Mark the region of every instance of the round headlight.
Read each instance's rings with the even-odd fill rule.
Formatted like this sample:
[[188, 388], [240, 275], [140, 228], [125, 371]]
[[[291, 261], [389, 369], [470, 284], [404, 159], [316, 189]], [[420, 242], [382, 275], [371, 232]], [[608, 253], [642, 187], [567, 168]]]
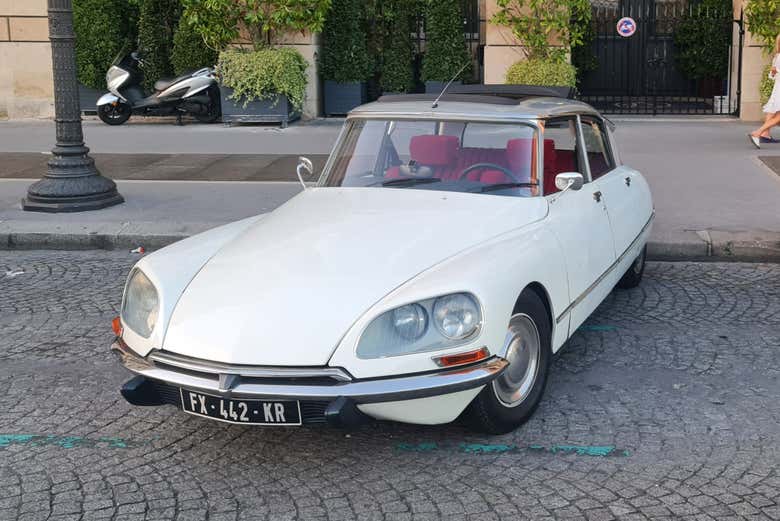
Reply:
[[137, 269], [132, 274], [126, 290], [122, 312], [122, 318], [128, 327], [141, 336], [148, 338], [155, 327], [159, 312], [159, 301], [157, 292], [153, 284], [143, 272]]
[[474, 333], [480, 325], [481, 319], [481, 313], [478, 305], [474, 298], [467, 294], [454, 294], [439, 298], [435, 301], [433, 309], [433, 321], [440, 333], [450, 339], [463, 339]]
[[395, 309], [392, 313], [392, 323], [397, 333], [406, 340], [415, 340], [421, 337], [426, 331], [428, 322], [426, 310], [420, 305], [415, 303], [413, 304], [405, 305]]

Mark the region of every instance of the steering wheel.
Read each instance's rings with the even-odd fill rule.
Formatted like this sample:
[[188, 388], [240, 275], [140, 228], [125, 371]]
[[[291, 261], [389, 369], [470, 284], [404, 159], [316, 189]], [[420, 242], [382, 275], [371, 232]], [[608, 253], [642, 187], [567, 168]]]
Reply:
[[513, 181], [519, 183], [523, 183], [512, 171], [502, 166], [492, 163], [478, 163], [465, 168], [461, 174], [458, 178], [458, 180], [462, 180], [464, 178], [469, 174], [474, 171], [484, 170], [489, 169], [498, 170], [505, 174]]

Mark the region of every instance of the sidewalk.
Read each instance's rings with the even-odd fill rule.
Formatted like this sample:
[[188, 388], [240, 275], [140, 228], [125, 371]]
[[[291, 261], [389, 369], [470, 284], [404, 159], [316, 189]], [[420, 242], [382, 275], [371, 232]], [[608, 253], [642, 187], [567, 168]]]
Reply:
[[[282, 130], [268, 127], [179, 126], [143, 123], [114, 128], [91, 121], [84, 126], [88, 142], [103, 173], [121, 180], [118, 187], [128, 203], [98, 212], [70, 215], [50, 215], [21, 212], [18, 205], [30, 181], [7, 178], [36, 178], [47, 156], [33, 153], [50, 148], [52, 123], [0, 123], [0, 178], [0, 214], [0, 247], [83, 247], [130, 248], [141, 244], [150, 249], [226, 222], [273, 209], [301, 189], [297, 183], [241, 182], [236, 180], [294, 180], [295, 155], [309, 155], [320, 166], [339, 130], [338, 121], [315, 122]], [[650, 250], [653, 258], [761, 260], [780, 261], [780, 177], [769, 166], [780, 163], [780, 145], [758, 151], [749, 146], [745, 134], [752, 125], [721, 120], [668, 120], [656, 121], [618, 120], [617, 136], [623, 161], [643, 172], [652, 186], [657, 215]], [[211, 182], [166, 181], [170, 179], [197, 179]], [[159, 181], [134, 181], [129, 179], [155, 179]]]

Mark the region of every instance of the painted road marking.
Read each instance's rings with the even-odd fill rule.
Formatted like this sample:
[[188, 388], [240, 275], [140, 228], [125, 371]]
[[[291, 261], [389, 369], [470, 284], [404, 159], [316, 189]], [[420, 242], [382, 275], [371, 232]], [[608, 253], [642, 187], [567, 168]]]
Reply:
[[433, 442], [426, 442], [416, 444], [400, 443], [396, 445], [396, 449], [401, 451], [425, 453], [439, 451], [459, 452], [469, 454], [499, 454], [513, 452], [530, 452], [558, 454], [572, 454], [580, 456], [601, 457], [630, 457], [630, 451], [609, 445], [599, 446], [590, 446], [568, 445], [563, 444], [547, 446], [537, 444], [525, 446], [521, 446], [509, 444], [493, 444], [461, 443], [456, 445], [440, 444]]
[[94, 448], [98, 447], [109, 448], [130, 448], [146, 444], [147, 443], [129, 441], [122, 438], [114, 437], [87, 438], [79, 436], [32, 435], [28, 434], [0, 434], [0, 449], [13, 445], [20, 445], [37, 446], [52, 445], [67, 449], [74, 448]]

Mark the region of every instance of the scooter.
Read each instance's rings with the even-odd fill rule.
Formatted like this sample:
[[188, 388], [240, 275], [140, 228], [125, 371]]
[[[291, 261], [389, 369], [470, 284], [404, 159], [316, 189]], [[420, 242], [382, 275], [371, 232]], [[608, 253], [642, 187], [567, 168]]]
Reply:
[[110, 125], [122, 125], [133, 115], [156, 116], [177, 115], [177, 124], [181, 124], [181, 115], [190, 113], [199, 121], [205, 123], [213, 123], [221, 117], [221, 98], [214, 68], [205, 68], [170, 79], [160, 79], [154, 85], [154, 93], [147, 95], [142, 88], [143, 72], [143, 60], [136, 50], [130, 53], [122, 52], [113, 62], [106, 75], [106, 81], [109, 91], [97, 101], [97, 113], [101, 120]]

